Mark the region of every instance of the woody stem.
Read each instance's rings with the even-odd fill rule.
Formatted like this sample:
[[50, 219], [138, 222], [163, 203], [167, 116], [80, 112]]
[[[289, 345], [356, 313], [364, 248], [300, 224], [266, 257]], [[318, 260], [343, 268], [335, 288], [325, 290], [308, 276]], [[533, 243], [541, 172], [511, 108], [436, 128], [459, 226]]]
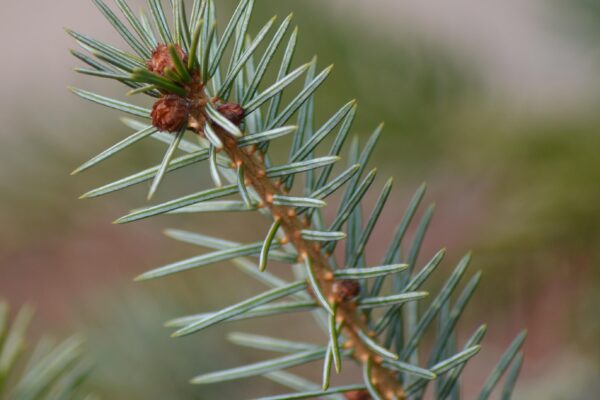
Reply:
[[[306, 257], [310, 257], [317, 280], [323, 294], [332, 304], [335, 299], [333, 289], [334, 278], [333, 269], [330, 264], [328, 255], [322, 253], [320, 244], [302, 238], [302, 230], [310, 228], [311, 222], [306, 218], [300, 218], [292, 207], [282, 206], [273, 204], [273, 196], [284, 194], [279, 185], [267, 177], [264, 159], [261, 153], [253, 148], [243, 148], [238, 147], [235, 139], [222, 129], [216, 126], [215, 130], [224, 144], [224, 150], [235, 164], [244, 166], [246, 184], [254, 189], [264, 204], [270, 211], [274, 219], [280, 222], [280, 226], [290, 244], [294, 246], [302, 261]], [[386, 400], [399, 399], [405, 399], [405, 395], [402, 385], [398, 382], [395, 372], [386, 368], [382, 365], [382, 358], [365, 345], [361, 340], [357, 332], [361, 331], [370, 334], [364, 315], [357, 309], [354, 302], [341, 302], [337, 305], [336, 316], [339, 322], [343, 322], [342, 334], [345, 338], [345, 347], [350, 350], [353, 358], [362, 365], [372, 359], [372, 383]]]

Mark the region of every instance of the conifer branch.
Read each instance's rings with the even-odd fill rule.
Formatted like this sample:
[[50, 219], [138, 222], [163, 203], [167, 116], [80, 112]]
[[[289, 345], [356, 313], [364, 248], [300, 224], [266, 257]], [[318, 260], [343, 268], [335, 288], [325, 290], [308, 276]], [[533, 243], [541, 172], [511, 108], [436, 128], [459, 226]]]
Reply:
[[[396, 400], [423, 398], [428, 382], [447, 374], [441, 390], [448, 395], [454, 388], [465, 364], [478, 353], [483, 333], [479, 329], [462, 352], [455, 353], [454, 330], [479, 281], [479, 273], [472, 279], [447, 318], [441, 310], [450, 309], [452, 297], [469, 264], [469, 255], [463, 259], [422, 314], [415, 303], [429, 294], [419, 290], [441, 262], [445, 251], [440, 251], [422, 269], [417, 268], [418, 256], [435, 207], [430, 206], [424, 214], [406, 259], [399, 250], [426, 190], [423, 185], [413, 197], [381, 264], [369, 268], [364, 252], [391, 192], [392, 180], [388, 180], [363, 227], [361, 204], [376, 179], [376, 169], [367, 172], [367, 165], [384, 126], [377, 127], [361, 152], [356, 137], [351, 143], [348, 169], [330, 180], [350, 131], [358, 108], [354, 100], [340, 107], [320, 128], [315, 128], [315, 94], [333, 70], [331, 66], [318, 72], [316, 59], [292, 69], [298, 29], [292, 31], [285, 47], [281, 46], [292, 21], [289, 15], [270, 37], [275, 19], [268, 20], [253, 39], [247, 32], [255, 0], [241, 0], [220, 37], [216, 24], [214, 0], [194, 0], [190, 20], [181, 1], [172, 1], [174, 24], [169, 24], [161, 0], [149, 0], [153, 29], [144, 15], [138, 20], [124, 0], [117, 0], [117, 4], [134, 31], [130, 31], [102, 0], [93, 0], [107, 19], [137, 54], [132, 54], [73, 31], [67, 31], [92, 56], [77, 52], [72, 53], [91, 68], [77, 69], [80, 73], [118, 81], [130, 87], [129, 94], [148, 94], [155, 102], [151, 110], [80, 89], [71, 90], [86, 100], [151, 121], [151, 125], [128, 119], [123, 122], [137, 131], [75, 169], [76, 174], [149, 137], [168, 145], [160, 164], [90, 191], [81, 197], [101, 196], [151, 180], [150, 198], [172, 171], [206, 161], [215, 187], [133, 211], [114, 222], [127, 223], [163, 214], [259, 211], [272, 226], [259, 242], [244, 244], [175, 229], [166, 233], [173, 238], [214, 251], [160, 267], [140, 275], [137, 280], [153, 279], [229, 260], [241, 270], [269, 286], [270, 290], [218, 311], [187, 316], [166, 323], [178, 329], [173, 336], [188, 335], [222, 322], [318, 309], [317, 318], [327, 333], [327, 347], [313, 347], [280, 339], [268, 339], [237, 335], [233, 341], [289, 352], [285, 356], [237, 368], [200, 375], [191, 381], [197, 385], [263, 375], [300, 391], [280, 398], [305, 398], [342, 393], [348, 398]], [[519, 354], [525, 335], [521, 333], [486, 382], [480, 398], [485, 400], [511, 365], [510, 379], [503, 393], [511, 393], [521, 363]], [[339, 373], [344, 358], [354, 360], [363, 368], [363, 384], [329, 389], [332, 363]], [[316, 360], [324, 360], [323, 391], [301, 379], [280, 370]], [[442, 321], [427, 369], [418, 365], [421, 339], [437, 316]], [[301, 267], [305, 273], [297, 282], [286, 282], [267, 269], [269, 259]], [[273, 166], [269, 152], [271, 141], [293, 134], [288, 163]], [[334, 193], [344, 188], [337, 212], [328, 226], [321, 211]], [[332, 144], [326, 157], [315, 157], [316, 150], [333, 134]], [[305, 81], [296, 95], [282, 96], [302, 75]], [[345, 260], [332, 256], [338, 242], [346, 240]], [[264, 84], [266, 70], [273, 65], [278, 68], [275, 82]], [[304, 175], [302, 190], [292, 191], [299, 175]], [[372, 308], [388, 307], [381, 317], [376, 320]], [[382, 293], [386, 279], [391, 282], [392, 294]], [[275, 56], [280, 46], [284, 52], [277, 67]], [[258, 55], [261, 43], [267, 43], [263, 55]], [[259, 257], [258, 266], [247, 258]], [[287, 124], [296, 115], [296, 125]], [[284, 97], [292, 99], [282, 107]], [[197, 144], [187, 138], [194, 136]]]

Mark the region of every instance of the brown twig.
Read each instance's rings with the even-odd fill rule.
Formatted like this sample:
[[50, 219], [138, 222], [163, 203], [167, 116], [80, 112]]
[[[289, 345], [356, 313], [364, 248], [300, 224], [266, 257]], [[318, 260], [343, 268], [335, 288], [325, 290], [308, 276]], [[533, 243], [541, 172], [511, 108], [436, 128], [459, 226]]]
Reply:
[[[228, 155], [235, 165], [244, 165], [246, 184], [254, 189], [264, 204], [270, 211], [274, 219], [279, 221], [285, 236], [285, 240], [294, 246], [300, 256], [300, 262], [306, 257], [310, 257], [322, 292], [331, 303], [336, 301], [333, 270], [326, 255], [321, 252], [321, 246], [317, 243], [302, 238], [301, 231], [308, 228], [306, 219], [298, 217], [293, 208], [273, 204], [274, 195], [284, 195], [280, 185], [266, 176], [266, 169], [263, 155], [255, 148], [240, 149], [237, 144], [235, 139], [217, 126], [213, 126], [224, 145], [224, 150]], [[343, 322], [342, 334], [346, 337], [345, 348], [351, 350], [352, 357], [362, 365], [366, 363], [369, 358], [373, 360], [372, 374], [372, 383], [386, 400], [399, 399], [405, 399], [403, 387], [398, 381], [395, 372], [386, 368], [381, 364], [382, 358], [365, 345], [358, 336], [357, 331], [369, 332], [365, 317], [362, 313], [358, 311], [353, 301], [337, 303], [337, 314], [338, 322]]]

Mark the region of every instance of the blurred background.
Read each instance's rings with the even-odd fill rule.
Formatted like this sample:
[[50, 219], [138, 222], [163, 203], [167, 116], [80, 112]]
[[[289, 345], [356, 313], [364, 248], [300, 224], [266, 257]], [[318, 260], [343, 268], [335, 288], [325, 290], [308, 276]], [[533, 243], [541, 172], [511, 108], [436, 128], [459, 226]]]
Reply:
[[[600, 0], [457, 0], [452, 2], [405, 0], [259, 0], [256, 7], [255, 28], [273, 14], [283, 17], [293, 10], [300, 32], [296, 66], [318, 53], [320, 66], [336, 63], [335, 71], [317, 99], [317, 117], [320, 122], [351, 97], [361, 104], [355, 130], [363, 139], [383, 120], [387, 126], [371, 164], [380, 167], [380, 183], [391, 174], [397, 182], [382, 226], [378, 227], [368, 256], [378, 261], [413, 192], [425, 180], [429, 188], [426, 200], [438, 205], [419, 263], [427, 261], [440, 246], [450, 249], [439, 280], [467, 250], [474, 250], [473, 271], [484, 270], [483, 282], [460, 328], [462, 341], [480, 322], [490, 323], [484, 350], [467, 370], [467, 393], [473, 393], [514, 335], [523, 327], [529, 330], [523, 371], [515, 399], [592, 399], [600, 392], [600, 160], [599, 112], [600, 96]], [[126, 91], [118, 85], [78, 76], [71, 70], [79, 64], [67, 52], [76, 45], [63, 31], [64, 26], [125, 47], [90, 1], [56, 0], [52, 2], [4, 0], [0, 21], [1, 86], [0, 109], [0, 296], [16, 306], [29, 302], [37, 308], [36, 332], [51, 332], [56, 338], [80, 331], [86, 338], [88, 355], [97, 364], [89, 386], [105, 399], [211, 399], [242, 398], [283, 389], [265, 380], [249, 380], [240, 385], [193, 387], [186, 382], [197, 373], [262, 359], [269, 355], [234, 348], [223, 337], [230, 329], [272, 334], [273, 329], [290, 338], [324, 340], [309, 318], [285, 318], [227, 325], [181, 340], [172, 340], [162, 324], [172, 317], [215, 309], [263, 289], [227, 264], [145, 284], [132, 284], [132, 278], [144, 270], [198, 253], [196, 249], [169, 241], [160, 232], [167, 227], [181, 227], [247, 241], [261, 221], [235, 218], [235, 233], [221, 216], [163, 218], [121, 227], [109, 222], [144, 203], [144, 187], [95, 200], [79, 201], [78, 196], [91, 188], [157, 163], [162, 149], [154, 143], [145, 143], [89, 172], [70, 178], [69, 172], [90, 157], [131, 132], [118, 121], [119, 114], [79, 100], [65, 89], [69, 84], [120, 97]], [[207, 186], [208, 175], [201, 166], [168, 176], [160, 200]], [[229, 15], [234, 1], [217, 1], [221, 17]], [[305, 372], [318, 380], [320, 367]]]

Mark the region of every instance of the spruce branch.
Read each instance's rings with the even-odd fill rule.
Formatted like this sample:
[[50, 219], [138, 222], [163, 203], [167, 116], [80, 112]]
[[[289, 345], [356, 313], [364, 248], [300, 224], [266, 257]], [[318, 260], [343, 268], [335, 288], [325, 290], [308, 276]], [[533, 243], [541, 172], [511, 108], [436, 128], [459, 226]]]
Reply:
[[9, 305], [4, 302], [0, 302], [0, 398], [30, 400], [36, 399], [43, 400], [59, 399], [72, 400], [90, 398], [81, 387], [91, 370], [91, 366], [82, 356], [82, 340], [77, 337], [71, 337], [58, 344], [52, 343], [48, 338], [44, 338], [35, 346], [33, 351], [29, 352], [27, 336], [27, 332], [33, 316], [33, 310], [27, 306], [22, 307], [11, 320]]
[[[152, 110], [73, 87], [72, 91], [84, 99], [150, 121], [123, 120], [136, 132], [81, 165], [74, 173], [85, 171], [148, 137], [168, 145], [160, 164], [89, 191], [83, 198], [98, 197], [151, 180], [149, 199], [173, 171], [206, 161], [214, 187], [133, 211], [114, 222], [128, 223], [160, 215], [177, 213], [258, 212], [270, 223], [261, 241], [245, 244], [191, 232], [168, 230], [169, 237], [212, 251], [145, 272], [137, 280], [154, 279], [226, 261], [268, 286], [269, 290], [221, 310], [178, 318], [168, 322], [176, 337], [192, 334], [221, 322], [312, 310], [327, 334], [326, 347], [238, 333], [231, 338], [235, 343], [288, 353], [280, 358], [198, 376], [191, 381], [197, 385], [262, 375], [301, 392], [274, 398], [345, 397], [349, 399], [422, 399], [429, 381], [440, 379], [440, 400], [451, 394], [466, 363], [479, 352], [484, 330], [478, 330], [462, 351], [456, 352], [451, 342], [458, 322], [480, 279], [477, 273], [451, 308], [453, 296], [468, 267], [470, 256], [464, 257], [423, 313], [419, 311], [418, 302], [429, 295], [420, 289], [442, 261], [445, 251], [440, 251], [422, 269], [417, 269], [420, 249], [435, 208], [431, 205], [424, 213], [406, 257], [399, 251], [425, 193], [424, 185], [416, 191], [380, 265], [368, 267], [365, 251], [392, 191], [392, 179], [388, 179], [363, 225], [362, 202], [374, 183], [378, 170], [366, 170], [384, 124], [376, 128], [361, 152], [357, 138], [351, 139], [348, 168], [332, 178], [334, 165], [338, 164], [358, 109], [355, 100], [344, 104], [321, 127], [315, 128], [315, 94], [332, 72], [332, 65], [318, 71], [316, 58], [297, 67], [292, 66], [298, 35], [297, 27], [289, 36], [286, 47], [282, 46], [291, 24], [291, 14], [277, 28], [272, 17], [253, 38], [247, 31], [255, 1], [241, 0], [221, 35], [217, 26], [214, 0], [194, 0], [189, 19], [182, 0], [171, 1], [173, 21], [170, 25], [161, 0], [148, 0], [152, 24], [143, 13], [138, 19], [124, 0], [116, 1], [132, 32], [102, 0], [94, 0], [104, 16], [136, 53], [132, 54], [73, 31], [67, 31], [90, 55], [73, 51], [74, 55], [92, 69], [77, 68], [77, 72], [123, 83], [131, 88], [128, 94], [146, 94], [154, 100]], [[512, 363], [505, 392], [511, 394], [521, 361], [522, 334], [517, 338], [485, 384], [480, 399], [487, 398]], [[338, 374], [349, 359], [361, 366], [364, 380], [360, 385], [330, 387], [332, 364]], [[280, 370], [318, 360], [323, 361], [323, 388]], [[443, 319], [426, 367], [419, 366], [422, 339], [437, 316]], [[282, 165], [274, 165], [270, 155], [270, 142], [286, 135], [293, 135], [288, 160]], [[270, 260], [292, 265], [298, 279], [290, 283], [278, 277]], [[345, 187], [334, 218], [328, 225], [321, 210]], [[338, 242], [347, 241], [343, 261], [334, 255]], [[315, 155], [331, 135], [333, 141], [326, 156]], [[275, 82], [264, 83], [269, 67], [277, 70]], [[299, 92], [283, 97], [297, 83], [305, 76]], [[370, 311], [379, 306], [387, 309], [381, 316]], [[391, 283], [392, 293], [383, 293], [386, 279]], [[275, 57], [280, 48], [284, 50], [278, 66]], [[266, 48], [261, 55], [258, 50], [264, 42]], [[303, 188], [295, 184], [303, 177]]]

